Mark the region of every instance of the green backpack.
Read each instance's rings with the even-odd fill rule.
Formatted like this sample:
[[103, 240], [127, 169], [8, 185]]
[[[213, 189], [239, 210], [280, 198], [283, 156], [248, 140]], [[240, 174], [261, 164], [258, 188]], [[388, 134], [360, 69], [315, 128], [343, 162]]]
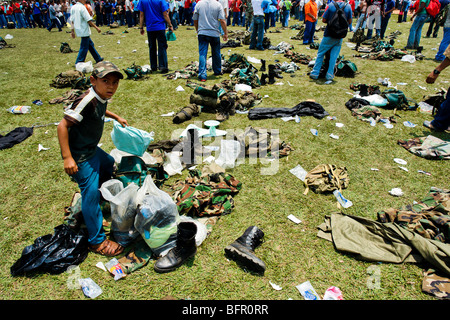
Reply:
[[141, 187], [147, 175], [149, 174], [151, 175], [156, 186], [159, 188], [168, 177], [168, 174], [164, 170], [162, 164], [148, 166], [140, 157], [136, 156], [123, 156], [119, 164], [114, 176], [123, 183], [124, 187], [127, 187], [130, 183], [134, 183]]
[[[381, 97], [382, 96], [387, 99], [388, 103], [386, 107], [393, 109], [397, 109], [414, 110], [416, 109], [418, 105], [412, 100], [407, 98], [403, 92], [399, 90], [393, 89], [387, 89], [381, 93]], [[409, 104], [413, 103], [413, 105]]]

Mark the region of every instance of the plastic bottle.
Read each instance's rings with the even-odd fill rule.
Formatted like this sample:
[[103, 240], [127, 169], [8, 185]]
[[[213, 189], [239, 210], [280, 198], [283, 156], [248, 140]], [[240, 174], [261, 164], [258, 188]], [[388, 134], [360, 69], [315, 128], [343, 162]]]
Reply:
[[320, 300], [320, 298], [319, 296], [309, 281], [307, 281], [297, 286], [296, 287], [304, 298], [306, 299], [304, 300]]
[[318, 134], [318, 131], [315, 129], [310, 129], [310, 132], [315, 136], [319, 135]]
[[352, 206], [352, 202], [344, 197], [339, 190], [337, 190], [337, 189], [333, 191], [333, 193], [338, 201], [341, 205], [342, 207], [347, 208], [351, 206]]
[[22, 114], [29, 113], [31, 110], [31, 106], [14, 106], [8, 109], [7, 110], [12, 113], [17, 114]]
[[90, 278], [85, 278], [83, 279], [79, 279], [79, 282], [82, 290], [84, 294], [88, 297], [93, 299], [97, 297], [102, 293], [102, 289]]

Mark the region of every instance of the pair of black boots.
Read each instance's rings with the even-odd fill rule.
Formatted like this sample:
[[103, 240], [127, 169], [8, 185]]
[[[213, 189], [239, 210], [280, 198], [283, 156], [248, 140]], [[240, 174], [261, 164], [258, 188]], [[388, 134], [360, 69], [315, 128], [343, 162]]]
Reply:
[[[263, 85], [270, 84], [274, 84], [275, 82], [275, 78], [277, 78], [282, 79], [283, 77], [281, 74], [282, 71], [276, 65], [270, 64], [272, 65], [268, 65], [268, 74], [264, 73], [262, 73], [260, 81], [262, 86]], [[263, 67], [259, 70], [262, 71]], [[264, 70], [265, 72], [265, 68], [264, 66]]]
[[[196, 224], [191, 222], [181, 222], [178, 226], [176, 246], [172, 249], [163, 257], [157, 260], [154, 266], [154, 270], [159, 273], [167, 273], [175, 270], [187, 260], [191, 258], [196, 254], [197, 250], [195, 239], [197, 228]], [[228, 258], [237, 262], [249, 270], [258, 273], [264, 273], [266, 268], [265, 263], [254, 254], [254, 250], [263, 242], [264, 232], [255, 226], [251, 226], [237, 239], [225, 248], [225, 252]]]

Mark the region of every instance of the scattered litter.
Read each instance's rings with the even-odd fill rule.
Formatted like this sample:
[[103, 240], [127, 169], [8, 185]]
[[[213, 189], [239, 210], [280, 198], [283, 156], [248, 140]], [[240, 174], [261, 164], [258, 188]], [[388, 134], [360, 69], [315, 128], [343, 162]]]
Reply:
[[393, 159], [394, 161], [395, 162], [401, 165], [405, 165], [408, 163], [404, 160], [399, 158], [395, 158]]
[[263, 98], [269, 98], [269, 95], [264, 95]]
[[81, 72], [84, 73], [91, 73], [93, 70], [93, 66], [92, 61], [87, 61], [89, 62], [78, 62], [75, 66], [76, 70]]
[[212, 163], [213, 160], [214, 162], [215, 158], [215, 157], [211, 155], [211, 156], [208, 157], [203, 160], [203, 162]]
[[393, 127], [393, 125], [389, 122], [385, 123], [382, 124], [387, 128], [390, 129], [394, 128]]
[[38, 146], [38, 152], [45, 150], [43, 151], [48, 150], [50, 149], [48, 148], [43, 147], [40, 143]]
[[344, 124], [342, 123], [336, 123], [336, 127], [342, 128], [343, 126], [344, 128]]
[[166, 117], [167, 115], [167, 117], [172, 116], [176, 113], [173, 111], [165, 114], [159, 115], [162, 116]]
[[288, 171], [297, 177], [302, 181], [304, 181], [306, 176], [307, 172], [301, 165], [297, 165], [297, 166], [290, 170]]
[[116, 258], [114, 258], [105, 264], [107, 265], [105, 265], [108, 271], [113, 275], [114, 275], [114, 280], [116, 280], [116, 281], [126, 276], [126, 275], [120, 264]]
[[323, 298], [325, 300], [344, 300], [343, 297], [341, 290], [337, 287], [333, 286], [330, 286], [326, 291]]
[[9, 34], [8, 34], [3, 38], [6, 40], [14, 39], [13, 38], [13, 36]]
[[269, 282], [273, 288], [274, 289], [278, 291], [282, 289], [282, 287], [278, 285], [273, 283], [270, 281]]
[[344, 197], [340, 191], [339, 190], [335, 190], [334, 189], [333, 194], [336, 198], [341, 206], [345, 208], [352, 206], [352, 202]]
[[327, 116], [327, 119], [330, 120], [336, 120], [337, 119], [336, 116]]
[[304, 300], [320, 300], [320, 298], [319, 296], [309, 281], [308, 281], [296, 286], [296, 287], [304, 298], [306, 299]]
[[285, 122], [293, 120], [295, 120], [295, 117], [293, 116], [288, 116], [286, 117], [281, 117], [281, 120], [285, 121]]
[[253, 57], [248, 56], [247, 59], [249, 62], [254, 63], [260, 64], [261, 62], [261, 60]]
[[418, 106], [418, 110], [421, 112], [432, 113], [434, 107], [431, 105], [427, 103], [422, 101], [423, 102], [419, 102]]
[[103, 262], [101, 262], [101, 261], [97, 263], [96, 266], [97, 267], [105, 271], [107, 271], [107, 270]]
[[78, 279], [80, 285], [82, 290], [85, 295], [86, 296], [93, 299], [99, 296], [102, 292], [101, 288], [90, 278], [85, 278], [83, 279]]
[[295, 86], [292, 84], [288, 81], [287, 81], [289, 86]]
[[426, 175], [431, 176], [431, 173], [421, 170], [418, 170], [418, 173], [422, 173]]
[[120, 40], [119, 41], [118, 39], [117, 44], [120, 44]]
[[399, 85], [403, 85], [401, 86], [407, 85], [407, 83], [401, 82], [396, 84]]
[[377, 168], [371, 168], [372, 171], [379, 171], [379, 169]]
[[39, 100], [35, 100], [31, 103], [38, 105], [39, 106], [43, 105], [43, 102], [42, 101], [38, 99]]
[[180, 84], [176, 89], [177, 92], [180, 92], [185, 91], [185, 90]]
[[404, 195], [403, 191], [399, 188], [394, 188], [390, 190], [389, 193], [394, 196], [402, 196]]
[[400, 166], [399, 167], [399, 168], [405, 171], [409, 172], [409, 171], [406, 167]]
[[406, 55], [402, 57], [401, 61], [409, 62], [410, 63], [414, 63], [416, 60], [415, 56], [411, 55]]
[[284, 83], [282, 82], [278, 82], [273, 85], [284, 85]]
[[413, 123], [409, 121], [405, 121], [403, 122], [404, 126], [409, 127], [416, 127], [416, 124]]
[[310, 129], [310, 132], [315, 136], [319, 135], [318, 134], [318, 131], [315, 129]]
[[339, 136], [338, 136], [334, 134], [330, 134], [329, 136], [334, 139], [339, 139]]
[[379, 78], [377, 79], [378, 83], [379, 83], [385, 86], [391, 86], [391, 82], [390, 82], [389, 78]]
[[424, 90], [427, 90], [427, 88], [423, 86], [418, 85], [418, 87]]
[[239, 83], [235, 85], [235, 90], [236, 92], [241, 91], [246, 91], [244, 92], [248, 91], [252, 92], [252, 87], [250, 85], [242, 84], [244, 83]]
[[329, 80], [324, 83], [326, 84], [330, 84], [334, 81], [331, 80]]
[[137, 50], [135, 49], [133, 49], [132, 52], [133, 53], [137, 52]]
[[300, 123], [301, 119], [300, 116], [296, 115], [295, 115], [294, 119], [296, 123]]
[[23, 114], [30, 113], [31, 111], [31, 106], [14, 106], [6, 110], [14, 114]]
[[290, 214], [287, 218], [293, 222], [297, 224], [301, 223], [301, 220], [294, 216], [295, 215]]

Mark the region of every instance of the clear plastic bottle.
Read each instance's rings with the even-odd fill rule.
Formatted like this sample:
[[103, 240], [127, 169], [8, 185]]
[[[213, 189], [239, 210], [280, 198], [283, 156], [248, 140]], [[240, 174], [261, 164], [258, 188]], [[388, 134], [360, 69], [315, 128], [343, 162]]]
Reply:
[[347, 208], [351, 206], [352, 206], [352, 202], [344, 197], [340, 191], [336, 189], [333, 193], [338, 201], [342, 206], [342, 207]]
[[22, 114], [29, 113], [31, 110], [31, 106], [14, 106], [8, 109], [7, 110], [12, 113], [17, 114]]

